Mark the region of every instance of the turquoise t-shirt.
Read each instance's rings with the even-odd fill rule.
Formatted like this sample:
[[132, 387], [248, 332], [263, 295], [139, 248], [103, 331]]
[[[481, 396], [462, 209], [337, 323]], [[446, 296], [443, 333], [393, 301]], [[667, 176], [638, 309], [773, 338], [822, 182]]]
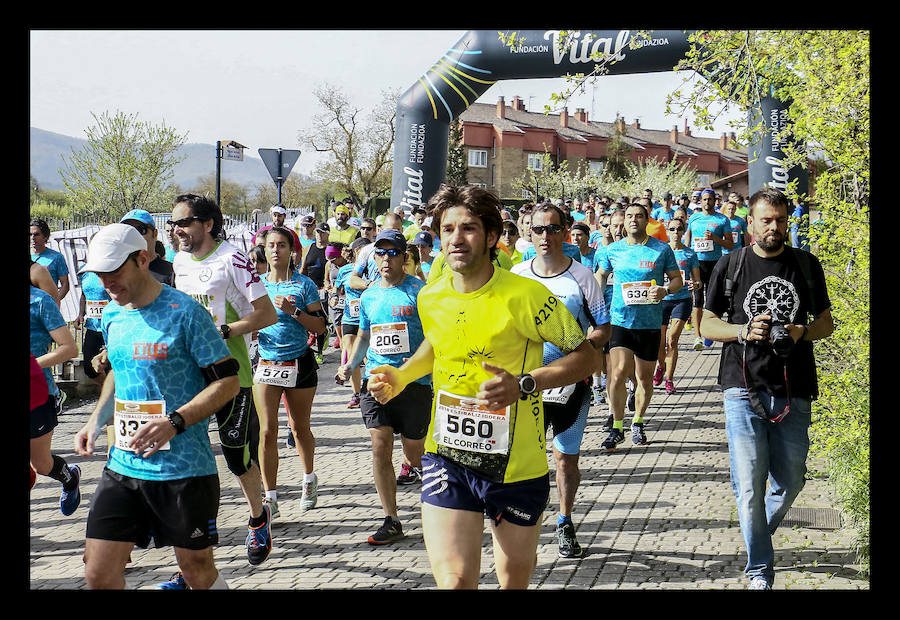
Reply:
[[[258, 347], [260, 358], [269, 361], [283, 361], [296, 359], [305, 353], [308, 348], [308, 332], [304, 326], [292, 316], [276, 307], [277, 322], [258, 331]], [[306, 312], [308, 306], [320, 301], [319, 290], [310, 278], [295, 271], [291, 279], [281, 282], [271, 282], [263, 275], [263, 281], [270, 299], [274, 302], [274, 298], [278, 295], [284, 296], [295, 306]]]
[[354, 272], [354, 263], [350, 263], [340, 268], [335, 278], [334, 283], [335, 287], [344, 289], [345, 304], [342, 319], [342, 324], [355, 325], [359, 325], [359, 311], [360, 297], [363, 291], [349, 287], [349, 281], [350, 277]]
[[[41, 289], [31, 286], [30, 291], [30, 352], [37, 357], [47, 354], [53, 341], [50, 332], [66, 325], [59, 308], [51, 296]], [[50, 395], [57, 396], [59, 391], [53, 379], [51, 368], [42, 368], [48, 387]]]
[[[228, 356], [229, 351], [209, 312], [188, 294], [162, 284], [162, 290], [155, 300], [142, 308], [129, 310], [111, 301], [104, 310], [101, 322], [101, 328], [115, 379], [115, 398], [127, 401], [164, 401], [164, 412], [172, 412], [193, 399], [207, 384], [200, 370]], [[191, 425], [170, 440], [170, 450], [161, 450], [147, 458], [127, 450], [112, 448], [107, 465], [110, 470], [136, 479], [157, 481], [172, 480], [217, 474], [217, 467], [209, 439], [209, 419]]]
[[[359, 327], [360, 331], [368, 331], [370, 336], [365, 377], [369, 377], [371, 369], [380, 365], [401, 366], [418, 348], [425, 339], [418, 311], [417, 299], [419, 292], [426, 284], [420, 280], [407, 274], [401, 282], [394, 286], [385, 288], [380, 284], [372, 286], [360, 295], [360, 308]], [[431, 385], [431, 375], [429, 374], [414, 381], [424, 385]]]
[[[95, 272], [83, 272], [78, 274], [81, 285], [82, 292], [88, 302], [106, 301], [108, 303], [111, 299], [109, 295], [103, 286]], [[101, 327], [99, 318], [85, 318], [84, 327], [89, 330], [96, 331], [100, 331]]]
[[679, 269], [673, 250], [669, 245], [653, 237], [649, 237], [644, 244], [628, 244], [626, 238], [606, 246], [607, 252], [601, 256], [599, 269], [606, 272], [612, 271], [615, 275], [610, 315], [612, 324], [630, 329], [660, 329], [662, 322], [662, 309], [660, 303], [638, 304], [626, 305], [622, 291], [622, 285], [637, 282], [649, 282], [655, 280], [657, 285], [663, 286], [665, 272]]
[[[679, 250], [674, 250], [674, 252], [678, 266], [682, 273], [683, 285], [681, 289], [675, 293], [666, 296], [663, 300], [670, 301], [675, 301], [691, 297], [692, 294], [688, 287], [687, 283], [691, 278], [691, 272], [694, 267], [699, 267], [699, 262], [694, 251], [686, 247]], [[666, 276], [664, 281], [668, 282], [668, 276]]]
[[51, 276], [54, 283], [58, 282], [61, 276], [67, 276], [69, 272], [64, 256], [60, 253], [47, 247], [41, 254], [31, 254], [31, 259], [47, 268]]
[[730, 224], [727, 217], [719, 213], [715, 213], [707, 215], [702, 212], [697, 212], [688, 219], [687, 229], [691, 232], [692, 248], [697, 254], [698, 260], [705, 261], [718, 261], [722, 255], [722, 247], [714, 241], [709, 240], [710, 251], [700, 251], [697, 246], [698, 242], [704, 242], [704, 237], [707, 230], [721, 238], [729, 238], [731, 230]]
[[[564, 254], [576, 260], [581, 261], [581, 254], [578, 246], [564, 241], [562, 249]], [[522, 253], [522, 260], [519, 262], [524, 262], [533, 258], [536, 256], [536, 250], [534, 245], [532, 245]]]
[[748, 231], [748, 226], [746, 220], [737, 216], [733, 219], [729, 219], [730, 231], [735, 244], [733, 250], [728, 250], [722, 247], [722, 254], [726, 255], [743, 247], [743, 234]]

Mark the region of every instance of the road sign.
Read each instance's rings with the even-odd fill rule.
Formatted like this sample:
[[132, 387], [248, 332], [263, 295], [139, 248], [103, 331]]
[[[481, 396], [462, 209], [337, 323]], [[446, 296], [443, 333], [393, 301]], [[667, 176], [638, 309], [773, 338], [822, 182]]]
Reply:
[[270, 149], [264, 149], [260, 148], [258, 152], [271, 176], [276, 183], [279, 183], [286, 179], [301, 154], [300, 150]]
[[243, 149], [225, 145], [223, 148], [222, 158], [225, 160], [236, 161], [243, 161]]

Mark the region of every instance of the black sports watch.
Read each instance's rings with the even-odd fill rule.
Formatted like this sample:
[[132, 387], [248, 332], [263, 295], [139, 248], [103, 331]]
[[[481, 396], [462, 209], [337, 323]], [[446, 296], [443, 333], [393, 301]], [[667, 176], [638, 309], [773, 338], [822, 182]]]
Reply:
[[185, 421], [182, 415], [178, 411], [174, 411], [169, 413], [167, 417], [174, 428], [177, 434], [182, 434], [185, 430]]
[[292, 314], [293, 317], [297, 318], [300, 316], [301, 312], [301, 311], [300, 307], [295, 307], [295, 309]]
[[223, 339], [228, 339], [230, 336], [231, 329], [229, 325], [228, 324], [224, 324], [220, 326], [220, 329]]
[[530, 395], [534, 394], [536, 391], [536, 382], [532, 375], [526, 373], [518, 376], [519, 387], [521, 394], [520, 399], [525, 400]]

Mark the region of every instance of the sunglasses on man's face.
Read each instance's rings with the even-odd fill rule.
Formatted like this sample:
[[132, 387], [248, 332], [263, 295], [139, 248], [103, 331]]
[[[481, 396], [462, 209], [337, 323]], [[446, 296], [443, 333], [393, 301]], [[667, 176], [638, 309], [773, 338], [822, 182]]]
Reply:
[[683, 227], [671, 227], [673, 228], [669, 228], [667, 229], [671, 232], [681, 232], [685, 230]]
[[402, 250], [395, 248], [378, 248], [374, 250], [374, 254], [381, 257], [386, 256], [393, 258], [405, 254]]
[[552, 225], [540, 226], [532, 226], [531, 231], [537, 235], [542, 235], [545, 231], [551, 235], [560, 233], [563, 229], [563, 227], [559, 225], [551, 224]]
[[146, 235], [149, 229], [149, 228], [146, 224], [140, 223], [132, 223], [131, 225], [138, 230], [141, 235]]
[[171, 220], [167, 220], [166, 224], [173, 227], [185, 228], [191, 225], [195, 221], [202, 221], [202, 218], [195, 216], [190, 216], [192, 217], [185, 218], [175, 221]]

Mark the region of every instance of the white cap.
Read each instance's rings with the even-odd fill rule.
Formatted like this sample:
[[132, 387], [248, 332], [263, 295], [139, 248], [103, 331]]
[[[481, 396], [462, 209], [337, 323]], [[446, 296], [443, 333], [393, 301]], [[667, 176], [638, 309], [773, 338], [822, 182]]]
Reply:
[[281, 205], [277, 204], [271, 207], [271, 212], [274, 213], [286, 214], [287, 212], [285, 208]]
[[148, 249], [147, 243], [135, 227], [127, 224], [115, 223], [102, 228], [89, 243], [87, 262], [79, 272], [92, 272], [109, 273], [118, 270], [133, 252]]

